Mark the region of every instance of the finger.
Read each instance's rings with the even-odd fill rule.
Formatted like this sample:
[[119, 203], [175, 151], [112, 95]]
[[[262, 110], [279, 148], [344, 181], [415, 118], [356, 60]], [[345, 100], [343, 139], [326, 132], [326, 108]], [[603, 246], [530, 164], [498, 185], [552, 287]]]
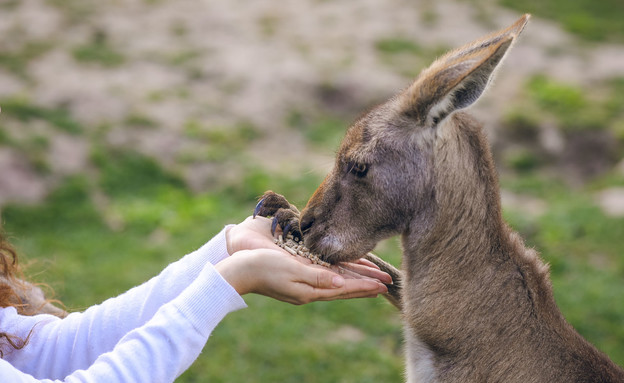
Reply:
[[337, 294], [323, 294], [325, 295], [317, 300], [336, 300], [341, 299], [364, 298], [371, 298], [376, 297], [380, 294], [384, 294], [387, 290], [383, 284], [378, 284], [372, 289], [368, 289], [354, 288], [353, 286], [349, 286], [342, 291], [341, 293]]
[[376, 298], [379, 294], [377, 293], [360, 292], [356, 293], [348, 293], [340, 295], [337, 295], [325, 296], [317, 298], [316, 301], [324, 301], [345, 300], [349, 299], [368, 298]]
[[373, 297], [387, 292], [386, 286], [378, 282], [370, 280], [355, 280], [345, 280], [345, 284], [342, 288], [336, 289], [317, 289], [315, 292], [315, 296], [314, 300], [327, 300], [344, 299], [368, 297]]
[[323, 301], [342, 300], [352, 299], [369, 298], [374, 298], [378, 297], [379, 294], [375, 293], [371, 294], [372, 293], [351, 293], [349, 294], [341, 295], [329, 298], [325, 298], [319, 299], [319, 301]]
[[345, 285], [345, 281], [344, 277], [333, 272], [326, 268], [315, 267], [314, 265], [304, 268], [299, 274], [298, 281], [307, 284], [316, 289], [334, 289], [342, 287]]
[[352, 280], [345, 280], [345, 284], [344, 289], [347, 294], [360, 293], [380, 294], [387, 293], [387, 288], [384, 284], [377, 281], [371, 280]]
[[341, 264], [337, 264], [335, 265], [331, 265], [330, 268], [332, 271], [342, 276], [347, 279], [373, 279], [361, 275], [358, 273], [349, 269], [349, 268], [345, 267]]
[[388, 273], [384, 272], [377, 268], [372, 268], [365, 265], [354, 263], [343, 263], [338, 266], [344, 269], [350, 271], [347, 275], [354, 278], [369, 278], [376, 279], [386, 284], [392, 284], [393, 282], [392, 277]]
[[378, 269], [380, 269], [380, 267], [374, 263], [369, 260], [364, 258], [361, 258], [356, 261], [353, 263], [359, 264], [370, 267]]

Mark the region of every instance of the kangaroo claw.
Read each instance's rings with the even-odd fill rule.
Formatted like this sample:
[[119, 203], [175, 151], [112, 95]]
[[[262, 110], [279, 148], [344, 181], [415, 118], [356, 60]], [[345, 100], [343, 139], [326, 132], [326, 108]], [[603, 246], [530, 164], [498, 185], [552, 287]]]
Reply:
[[297, 221], [293, 222], [293, 219], [291, 219], [282, 230], [283, 230], [283, 234], [285, 238], [288, 234], [292, 234], [293, 238], [296, 242], [300, 241], [304, 238], [303, 237], [300, 230], [298, 228]]
[[271, 232], [274, 237], [275, 235], [276, 229], [278, 224], [278, 220], [277, 217], [274, 217], [272, 220], [271, 228]]
[[263, 204], [265, 200], [265, 198], [261, 198], [255, 207], [253, 214], [253, 218], [254, 218], [258, 215], [261, 210], [263, 206]]

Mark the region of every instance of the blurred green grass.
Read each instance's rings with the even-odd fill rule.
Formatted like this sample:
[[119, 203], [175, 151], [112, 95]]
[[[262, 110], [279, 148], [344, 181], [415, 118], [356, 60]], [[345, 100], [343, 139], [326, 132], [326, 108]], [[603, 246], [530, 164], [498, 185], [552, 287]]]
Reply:
[[624, 306], [618, 303], [624, 301], [624, 219], [607, 216], [595, 203], [591, 193], [597, 185], [623, 185], [624, 179], [621, 175], [608, 175], [587, 185], [583, 190], [571, 189], [564, 184], [545, 176], [532, 174], [519, 179], [503, 179], [502, 185], [508, 190], [538, 198], [546, 202], [547, 210], [540, 217], [530, 217], [521, 211], [505, 210], [505, 217], [512, 226], [523, 235], [528, 246], [536, 249], [550, 266], [551, 276], [556, 300], [567, 320], [587, 339], [609, 355], [617, 364], [624, 365]]
[[[82, 177], [71, 178], [51, 194], [43, 204], [32, 206], [8, 205], [1, 211], [4, 227], [23, 254], [27, 255], [28, 273], [34, 280], [48, 283], [69, 309], [79, 310], [122, 292], [154, 275], [167, 264], [200, 246], [226, 224], [240, 222], [253, 211], [256, 197], [271, 186], [301, 204], [321, 179], [310, 177], [297, 179], [273, 177], [256, 169], [247, 170], [244, 184], [197, 195], [191, 194], [175, 175], [165, 172], [152, 160], [134, 152], [117, 152], [111, 153], [99, 152], [92, 157], [100, 175], [95, 183]], [[348, 382], [399, 381], [402, 369], [400, 324], [395, 310], [382, 299], [353, 302], [317, 303], [300, 307], [291, 306], [261, 297], [247, 296], [248, 309], [230, 315], [218, 328], [210, 339], [206, 353], [179, 381], [269, 381], [302, 382], [337, 381]], [[110, 200], [105, 211], [95, 205], [91, 197], [94, 188], [101, 189]], [[105, 215], [115, 214], [121, 225], [115, 229], [106, 225]], [[358, 336], [352, 339], [341, 335], [345, 328]], [[394, 249], [394, 261], [398, 262], [396, 245], [389, 243], [385, 247]]]
[[[49, 283], [69, 309], [81, 309], [122, 292], [154, 275], [167, 264], [200, 246], [226, 224], [242, 221], [252, 211], [256, 197], [269, 188], [279, 191], [301, 206], [321, 179], [315, 176], [277, 177], [256, 169], [247, 169], [242, 185], [225, 187], [201, 194], [192, 194], [176, 175], [165, 171], [150, 159], [129, 151], [108, 153], [101, 151], [92, 156], [99, 175], [95, 181], [80, 177], [70, 178], [41, 204], [33, 206], [8, 205], [2, 211], [3, 223], [22, 253], [28, 255], [29, 273], [35, 280]], [[228, 316], [210, 338], [205, 353], [178, 381], [183, 382], [215, 381], [346, 382], [401, 381], [403, 368], [401, 324], [397, 312], [382, 299], [316, 303], [297, 307], [255, 296], [246, 296], [249, 308]], [[590, 197], [593, 187], [592, 183], [582, 190], [570, 190], [562, 183], [533, 173], [520, 178], [503, 178], [503, 186], [512, 192], [531, 195], [547, 202], [548, 210], [538, 218], [526, 216], [522, 211], [506, 211], [505, 216], [526, 239], [529, 246], [535, 246], [550, 265], [556, 298], [566, 318], [586, 337], [620, 364], [624, 364], [624, 328], [624, 306], [615, 303], [624, 301], [624, 219], [606, 217]], [[382, 242], [377, 252], [398, 265], [401, 257], [397, 239]], [[93, 188], [103, 191], [110, 200], [105, 209], [94, 204]], [[611, 175], [595, 182], [601, 186], [624, 184], [621, 176]], [[117, 228], [106, 225], [106, 215], [114, 214], [121, 223]]]
[[617, 0], [603, 0], [599, 1], [587, 0], [550, 0], [546, 1], [540, 0], [500, 0], [498, 3], [521, 12], [531, 13], [537, 16], [554, 20], [560, 23], [569, 31], [585, 39], [592, 41], [608, 41], [620, 43], [624, 42], [624, 23], [622, 23], [622, 15], [624, 15], [624, 2]]
[[[128, 148], [114, 147], [101, 141], [99, 129], [81, 129], [66, 111], [40, 107], [24, 99], [9, 99], [2, 105], [8, 117], [18, 121], [44, 120], [52, 128], [72, 134], [92, 135], [91, 172], [66, 178], [41, 205], [3, 205], [1, 221], [26, 258], [31, 279], [49, 284], [70, 310], [81, 310], [149, 279], [169, 263], [200, 246], [226, 224], [240, 222], [252, 212], [257, 197], [269, 188], [285, 195], [294, 203], [302, 207], [322, 179], [313, 173], [278, 175], [247, 161], [244, 151], [263, 134], [247, 122], [230, 127], [208, 127], [191, 120], [184, 127], [184, 135], [205, 144], [207, 155], [199, 160], [218, 162], [234, 156], [242, 164], [238, 182], [218, 184], [199, 194], [191, 192], [180, 176], [165, 169], [154, 160]], [[250, 308], [230, 315], [214, 332], [204, 354], [178, 381], [183, 382], [217, 381], [346, 382], [401, 381], [403, 373], [402, 333], [399, 315], [384, 299], [321, 303], [295, 307], [261, 297], [246, 296]], [[624, 307], [613, 302], [624, 302], [624, 219], [608, 217], [594, 204], [593, 193], [606, 187], [624, 185], [624, 177], [614, 171], [574, 189], [541, 169], [541, 163], [528, 152], [518, 152], [502, 182], [504, 189], [543, 200], [547, 210], [535, 218], [524, 211], [506, 210], [505, 218], [550, 265], [556, 300], [565, 316], [579, 332], [619, 364], [624, 365]], [[504, 125], [509, 129], [537, 132], [539, 119], [547, 115], [556, 121], [562, 131], [606, 129], [615, 133], [621, 117], [622, 80], [616, 78], [607, 85], [606, 96], [598, 101], [581, 93], [579, 89], [538, 75], [526, 81], [527, 105], [523, 113], [512, 111]], [[293, 111], [284, 124], [302, 135], [312, 147], [325, 150], [337, 146], [347, 123], [327, 112], [314, 115]], [[45, 161], [40, 160], [48, 142], [35, 136], [23, 141], [6, 134], [0, 140], [5, 145], [27, 152], [31, 163], [45, 168]], [[376, 252], [396, 265], [401, 263], [397, 239], [382, 242]], [[589, 108], [604, 116], [597, 125], [583, 125], [569, 114], [579, 115]], [[150, 117], [137, 115], [128, 124], [150, 127]]]
[[82, 129], [81, 125], [71, 117], [70, 113], [65, 109], [61, 107], [57, 108], [50, 108], [41, 106], [33, 103], [25, 97], [13, 97], [6, 98], [1, 101], [3, 115], [9, 116], [10, 118], [14, 118], [22, 122], [29, 122], [34, 120], [45, 121], [58, 130], [66, 132], [70, 134], [77, 135], [81, 133]]

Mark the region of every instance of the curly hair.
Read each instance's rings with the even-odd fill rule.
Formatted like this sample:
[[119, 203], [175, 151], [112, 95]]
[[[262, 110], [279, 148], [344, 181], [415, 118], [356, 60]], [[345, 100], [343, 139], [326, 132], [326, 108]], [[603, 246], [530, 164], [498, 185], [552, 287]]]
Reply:
[[[47, 313], [62, 317], [66, 315], [65, 311], [57, 308], [44, 298], [43, 294], [39, 288], [23, 280], [22, 275], [22, 271], [18, 263], [18, 254], [8, 241], [2, 231], [0, 231], [0, 307], [4, 308], [9, 307], [14, 307], [20, 315], [33, 315], [41, 313]], [[4, 332], [0, 328], [0, 359], [4, 354], [4, 350], [8, 345], [10, 349], [22, 349], [28, 342], [32, 333], [32, 330], [25, 339]]]
[[17, 254], [2, 232], [0, 232], [0, 307], [15, 307], [20, 313], [24, 313], [24, 305], [14, 287], [14, 286], [21, 286], [21, 279], [19, 278], [22, 274], [18, 262]]
[[[20, 313], [24, 311], [24, 305], [19, 296], [13, 287], [21, 282], [17, 276], [22, 274], [17, 261], [17, 255], [14, 249], [6, 239], [4, 235], [0, 231], [0, 307], [15, 307]], [[28, 339], [22, 339], [0, 331], [0, 336], [1, 346], [7, 345], [15, 349], [21, 349], [28, 343]], [[0, 358], [4, 355], [3, 347], [0, 347]]]

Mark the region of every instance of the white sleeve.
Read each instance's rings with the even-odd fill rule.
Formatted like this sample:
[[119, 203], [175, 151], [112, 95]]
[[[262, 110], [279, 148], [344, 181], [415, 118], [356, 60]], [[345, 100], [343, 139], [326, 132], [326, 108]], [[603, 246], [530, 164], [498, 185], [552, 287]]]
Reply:
[[[68, 353], [49, 351], [28, 359], [31, 365], [30, 372], [26, 373], [22, 367], [6, 360], [0, 360], [0, 382], [90, 382], [95, 383], [172, 382], [193, 363], [201, 351], [210, 334], [221, 320], [230, 312], [246, 307], [244, 301], [236, 292], [218, 273], [211, 264], [207, 264], [193, 283], [177, 297], [160, 308], [153, 317], [142, 326], [127, 333], [112, 350], [99, 356], [88, 368], [75, 370], [65, 375], [60, 375], [49, 368], [41, 368], [41, 365], [67, 365], [73, 358], [80, 357], [81, 350], [64, 350]], [[41, 342], [55, 341], [54, 336], [63, 337], [54, 328], [59, 321], [42, 321], [34, 330], [31, 341], [37, 344]], [[20, 352], [28, 350], [31, 344], [27, 344]]]
[[[81, 313], [72, 313], [62, 320], [47, 316], [26, 317], [10, 330], [4, 327], [3, 331], [26, 338], [35, 323], [39, 323], [35, 329], [29, 345], [22, 350], [10, 354], [5, 358], [23, 372], [32, 373], [32, 368], [36, 365], [45, 376], [65, 376], [71, 371], [88, 367], [102, 354], [112, 350], [122, 337], [130, 331], [144, 324], [151, 319], [159, 308], [176, 297], [192, 283], [207, 264], [215, 263], [228, 256], [225, 239], [226, 228], [198, 250], [169, 265], [157, 276], [137, 287], [133, 288], [117, 297], [109, 299], [99, 305], [93, 306]], [[63, 364], [56, 364], [41, 356], [56, 354], [68, 356]], [[42, 323], [47, 323], [45, 335], [41, 333]]]

